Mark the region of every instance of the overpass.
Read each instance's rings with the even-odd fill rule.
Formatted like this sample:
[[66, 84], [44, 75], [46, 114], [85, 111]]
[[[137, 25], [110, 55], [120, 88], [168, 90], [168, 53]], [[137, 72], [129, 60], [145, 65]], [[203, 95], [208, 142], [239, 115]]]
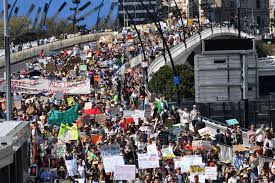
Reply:
[[[224, 36], [238, 36], [238, 30], [231, 28], [227, 28], [223, 27], [221, 28], [215, 27], [211, 30], [210, 28], [205, 30], [201, 32], [201, 36], [198, 34], [196, 34], [187, 39], [186, 40], [186, 44], [187, 48], [185, 48], [184, 43], [180, 43], [180, 44], [170, 49], [175, 65], [181, 64], [185, 64], [186, 61], [189, 56], [192, 52], [193, 51], [200, 46], [202, 40], [216, 38]], [[152, 75], [152, 74], [156, 72], [163, 66], [167, 64], [171, 65], [170, 64], [170, 61], [168, 57], [168, 63], [165, 63], [165, 61], [163, 57], [158, 57], [156, 60], [151, 63], [148, 69], [148, 76], [150, 80]], [[247, 34], [242, 32], [240, 37], [247, 38], [253, 38], [253, 37]]]
[[[66, 48], [71, 47], [79, 43], [81, 44], [97, 40], [102, 36], [112, 35], [113, 36], [115, 35], [114, 32], [103, 32], [101, 33], [97, 33], [82, 35], [60, 40], [42, 45], [26, 49], [13, 53], [11, 53], [10, 57], [11, 63], [12, 65], [26, 60], [31, 59], [39, 55], [40, 51], [42, 50], [46, 51], [55, 50], [60, 50]], [[5, 60], [4, 59], [4, 55], [0, 57], [0, 68], [4, 67]]]

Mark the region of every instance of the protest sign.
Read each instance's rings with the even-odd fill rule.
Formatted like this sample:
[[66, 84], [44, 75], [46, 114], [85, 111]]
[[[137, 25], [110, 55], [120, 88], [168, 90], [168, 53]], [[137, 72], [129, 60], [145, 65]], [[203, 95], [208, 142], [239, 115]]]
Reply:
[[165, 148], [161, 149], [161, 150], [164, 160], [173, 159], [175, 156], [171, 147], [169, 147]]
[[48, 73], [51, 72], [55, 72], [56, 70], [56, 65], [52, 63], [48, 63], [46, 66], [46, 70]]
[[68, 110], [64, 112], [58, 111], [60, 110], [54, 110], [56, 109], [51, 110], [50, 115], [48, 121], [49, 119], [49, 124], [53, 124], [60, 125], [62, 123], [71, 123], [75, 122], [78, 118], [78, 104], [76, 104], [73, 106]]
[[156, 144], [154, 142], [153, 144], [147, 145], [147, 153], [150, 154], [157, 154], [158, 153]]
[[61, 124], [60, 127], [58, 135], [58, 140], [62, 140], [63, 142], [67, 142], [71, 140], [78, 140], [78, 134], [77, 125], [74, 123], [73, 125], [69, 125]]
[[210, 149], [211, 147], [211, 143], [210, 141], [200, 140], [196, 140], [192, 142], [192, 149], [195, 150], [199, 150]]
[[29, 114], [32, 114], [34, 112], [34, 108], [35, 107], [32, 106], [28, 107], [26, 112]]
[[92, 137], [91, 138], [93, 143], [96, 144], [99, 142], [102, 137], [101, 135], [92, 135]]
[[119, 144], [113, 144], [109, 145], [104, 145], [100, 147], [100, 152], [102, 157], [105, 157], [116, 156], [120, 155], [120, 148]]
[[111, 107], [110, 109], [111, 117], [115, 117], [117, 114], [121, 114], [120, 113], [119, 109], [115, 107]]
[[63, 99], [64, 95], [62, 91], [56, 91], [55, 96], [56, 99], [61, 100]]
[[189, 172], [191, 164], [192, 165], [197, 165], [202, 164], [202, 157], [197, 155], [190, 155], [186, 156], [183, 156], [181, 162], [180, 167], [181, 165], [181, 171], [184, 172]]
[[190, 165], [190, 171], [188, 172], [193, 173], [204, 173], [205, 171], [205, 164], [203, 163], [204, 164], [194, 165]]
[[128, 118], [134, 116], [135, 112], [136, 111], [130, 110], [126, 110], [124, 111], [123, 112], [123, 116], [124, 118]]
[[135, 116], [140, 117], [138, 118], [144, 119], [145, 113], [145, 111], [143, 110], [135, 110]]
[[65, 162], [68, 174], [73, 177], [73, 176], [77, 175], [77, 163], [75, 159], [71, 160], [65, 160]]
[[56, 146], [55, 157], [58, 158], [64, 157], [65, 152], [66, 148], [66, 145], [64, 144], [57, 144]]
[[147, 153], [145, 154], [138, 154], [138, 159], [139, 169], [155, 168], [159, 168], [159, 158], [157, 154], [153, 154]]
[[[80, 65], [79, 68], [80, 71], [87, 71], [87, 65]], [[85, 58], [85, 60], [86, 60], [86, 59]]]
[[211, 132], [209, 128], [208, 127], [204, 127], [206, 128], [203, 128], [199, 130], [198, 131], [198, 132], [200, 135], [201, 136], [207, 135], [205, 134], [211, 135]]
[[205, 179], [213, 180], [217, 180], [218, 173], [217, 172], [217, 167], [205, 167]]
[[98, 114], [96, 115], [95, 116], [95, 121], [99, 123], [104, 123], [102, 122], [106, 121], [107, 117], [105, 114]]
[[89, 123], [90, 121], [90, 115], [84, 115], [80, 117], [79, 120], [80, 122], [86, 124], [84, 123]]
[[92, 102], [85, 102], [84, 109], [84, 110], [88, 110], [92, 108]]
[[116, 166], [123, 165], [124, 165], [124, 161], [123, 156], [109, 156], [111, 157], [106, 156], [108, 157], [103, 157], [103, 163], [104, 169], [106, 173], [110, 172], [114, 172]]
[[231, 125], [235, 125], [240, 123], [235, 119], [228, 119], [230, 120], [226, 120], [227, 124], [231, 126]]
[[116, 166], [114, 170], [114, 179], [117, 180], [126, 180], [131, 181], [135, 180], [136, 169], [135, 165], [118, 165], [120, 166]]
[[67, 100], [68, 106], [72, 106], [75, 102], [73, 97], [71, 96], [67, 98]]
[[14, 105], [14, 107], [18, 110], [20, 110], [22, 106], [22, 105], [21, 101], [13, 101]]

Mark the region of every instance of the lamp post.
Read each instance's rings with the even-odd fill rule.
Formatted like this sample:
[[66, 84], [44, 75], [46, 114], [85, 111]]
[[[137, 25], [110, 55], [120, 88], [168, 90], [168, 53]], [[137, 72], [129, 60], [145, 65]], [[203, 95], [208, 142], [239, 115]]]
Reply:
[[5, 57], [5, 70], [6, 88], [6, 119], [9, 120], [7, 121], [12, 120], [12, 107], [11, 88], [11, 78], [10, 59], [10, 44], [9, 39], [8, 20], [8, 4], [7, 0], [3, 0], [4, 17], [4, 39]]
[[46, 29], [46, 21], [48, 12], [51, 4], [53, 0], [50, 0], [48, 6], [47, 4], [47, 8], [45, 14], [43, 25], [43, 29], [47, 30]]
[[[150, 18], [153, 22], [157, 28], [160, 34], [163, 41], [165, 47], [168, 53], [172, 67], [174, 76], [174, 80], [178, 80], [179, 82], [179, 77], [175, 67], [174, 63], [170, 50], [166, 41], [164, 37], [162, 29], [159, 23], [159, 21], [158, 23], [154, 17], [157, 17], [157, 14], [156, 14], [154, 9], [153, 8], [154, 12], [155, 15], [152, 15], [152, 14], [142, 1], [143, 0], [139, 0], [139, 1], [148, 14]], [[179, 87], [179, 83], [176, 83], [178, 84], [174, 84], [176, 85], [177, 95], [177, 104], [180, 105], [180, 96]], [[152, 4], [150, 0], [148, 0], [150, 5], [152, 6]], [[165, 55], [164, 56], [165, 58]]]

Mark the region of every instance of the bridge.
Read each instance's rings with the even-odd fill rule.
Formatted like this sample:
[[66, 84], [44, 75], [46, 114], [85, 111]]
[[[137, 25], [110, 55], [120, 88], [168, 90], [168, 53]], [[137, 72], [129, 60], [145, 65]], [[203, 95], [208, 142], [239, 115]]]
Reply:
[[[39, 55], [40, 51], [42, 50], [47, 51], [56, 50], [60, 50], [66, 48], [72, 47], [79, 43], [81, 44], [97, 40], [102, 36], [106, 36], [110, 35], [115, 36], [114, 32], [103, 32], [101, 33], [97, 33], [82, 35], [75, 36], [70, 38], [64, 39], [49, 43], [34, 47], [22, 50], [11, 54], [10, 56], [11, 64], [13, 65], [17, 63], [31, 59]], [[5, 60], [4, 55], [0, 57], [0, 68], [4, 67]]]
[[[217, 38], [227, 36], [238, 36], [238, 30], [231, 28], [219, 27], [215, 27], [211, 30], [210, 28], [205, 30], [201, 32], [201, 36], [198, 34], [196, 34], [187, 39], [186, 38], [186, 43], [187, 49], [184, 45], [184, 43], [180, 43], [180, 44], [170, 49], [175, 65], [184, 64], [192, 52], [200, 46], [202, 40], [209, 39]], [[156, 72], [162, 67], [167, 64], [170, 65], [170, 61], [168, 57], [167, 55], [167, 57], [168, 63], [166, 63], [164, 58], [162, 57], [158, 57], [155, 61], [151, 63], [148, 69], [148, 75], [150, 81], [152, 74]], [[254, 37], [242, 32], [240, 37], [247, 38], [252, 38]]]

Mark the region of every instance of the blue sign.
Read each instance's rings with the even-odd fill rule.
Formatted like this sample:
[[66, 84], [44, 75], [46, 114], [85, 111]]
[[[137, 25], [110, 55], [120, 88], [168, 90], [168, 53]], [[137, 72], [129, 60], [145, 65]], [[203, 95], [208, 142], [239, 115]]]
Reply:
[[234, 125], [239, 124], [239, 122], [235, 119], [228, 119], [230, 120], [226, 120], [227, 124], [231, 126]]
[[181, 82], [180, 76], [174, 76], [173, 81], [174, 85], [179, 85]]

